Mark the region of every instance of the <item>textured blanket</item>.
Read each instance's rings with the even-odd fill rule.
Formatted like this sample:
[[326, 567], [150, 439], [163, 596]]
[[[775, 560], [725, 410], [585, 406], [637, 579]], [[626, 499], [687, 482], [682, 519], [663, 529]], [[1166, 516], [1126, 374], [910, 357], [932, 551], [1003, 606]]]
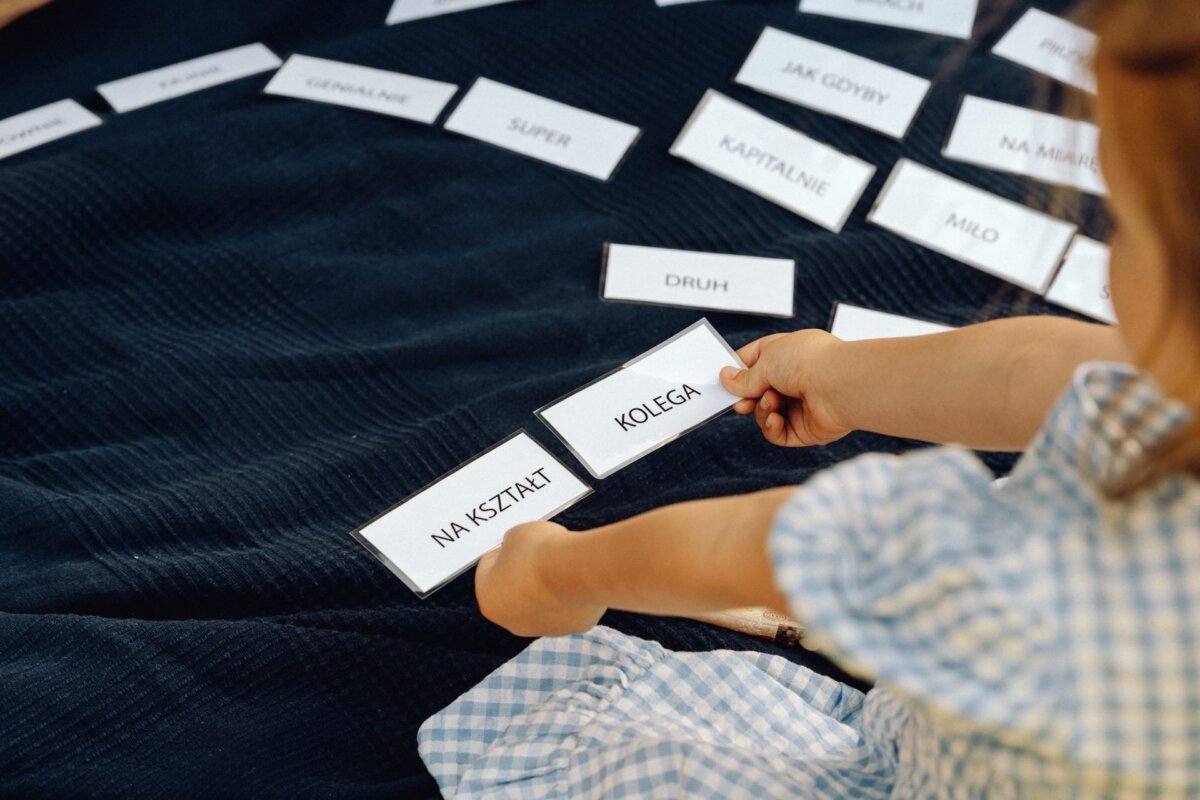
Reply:
[[[792, 327], [825, 327], [835, 300], [956, 324], [1023, 312], [1056, 313], [1041, 300], [864, 223], [867, 209], [902, 154], [1018, 200], [1030, 196], [1022, 181], [944, 161], [938, 155], [963, 91], [1020, 103], [1028, 98], [1029, 76], [987, 54], [998, 30], [971, 44], [796, 13], [793, 0], [718, 0], [658, 9], [651, 0], [527, 0], [385, 28], [387, 0], [335, 3], [318, 0], [60, 0], [0, 33], [0, 118], [70, 96], [102, 112], [96, 84], [248, 42], [468, 85], [478, 74], [643, 127], [643, 136], [611, 182], [605, 184], [438, 129], [342, 108], [261, 95], [265, 74], [122, 115], [94, 129], [0, 162], [0, 795], [58, 797], [423, 797], [437, 794], [415, 751], [416, 726], [525, 645], [479, 616], [469, 574], [420, 602], [347, 533], [422, 485], [522, 426], [584, 474], [531, 411], [676, 333], [702, 313], [597, 301], [601, 245], [608, 241], [797, 259], [797, 319], [707, 315], [734, 346]], [[837, 236], [666, 153], [700, 97], [710, 86], [881, 168], [843, 233]], [[767, 446], [749, 421], [728, 415], [607, 479], [560, 520], [574, 528], [601, 524], [665, 503], [803, 481], [816, 470], [868, 450], [901, 451], [913, 444], [859, 433], [829, 448], [787, 452]], [[731, 84], [731, 78], [767, 23], [938, 79], [932, 97], [904, 144]], [[760, 648], [832, 671], [815, 657], [694, 623], [612, 613], [606, 623], [677, 649]]]

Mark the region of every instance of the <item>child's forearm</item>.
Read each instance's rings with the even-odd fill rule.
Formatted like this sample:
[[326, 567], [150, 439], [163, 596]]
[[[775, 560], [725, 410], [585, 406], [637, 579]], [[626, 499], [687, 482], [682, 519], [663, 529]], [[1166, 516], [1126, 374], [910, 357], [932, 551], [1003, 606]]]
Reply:
[[611, 525], [563, 537], [555, 542], [555, 552], [542, 561], [552, 567], [542, 579], [565, 595], [609, 608], [655, 614], [676, 615], [746, 606], [765, 606], [785, 611], [787, 603], [775, 587], [765, 543], [777, 512], [795, 487], [786, 487], [744, 495], [695, 501], [663, 507]]
[[1025, 448], [1041, 426], [1051, 406], [1067, 386], [1076, 366], [1090, 360], [1128, 360], [1129, 356], [1115, 328], [1050, 317], [1029, 317], [995, 321], [931, 336], [846, 343], [835, 349], [838, 355], [820, 368], [827, 371], [821, 382], [833, 387], [844, 423], [858, 429], [940, 443], [954, 443], [985, 450], [1017, 451]]
[[[931, 441], [951, 441], [985, 449], [1020, 449], [1028, 443], [1078, 364], [1091, 359], [1126, 359], [1125, 351], [1112, 329], [1062, 320], [1031, 318], [989, 323], [935, 336], [841, 344], [828, 350], [828, 363], [805, 365], [821, 374], [821, 383], [835, 392], [849, 422], [858, 428]], [[702, 500], [663, 507], [611, 525], [550, 539], [537, 561], [545, 567], [537, 577], [557, 595], [600, 607], [656, 614], [680, 615], [734, 607], [763, 606], [784, 610], [788, 604], [774, 584], [766, 542], [778, 510], [795, 488], [784, 487], [746, 495]]]

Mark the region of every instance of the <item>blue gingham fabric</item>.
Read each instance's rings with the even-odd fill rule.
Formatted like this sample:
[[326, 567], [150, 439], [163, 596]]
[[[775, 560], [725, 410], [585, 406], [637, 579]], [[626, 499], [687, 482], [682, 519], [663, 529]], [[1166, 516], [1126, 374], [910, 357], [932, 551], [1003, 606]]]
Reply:
[[579, 636], [540, 640], [421, 726], [418, 749], [447, 798], [799, 797], [830, 798], [1200, 797], [1200, 482], [1184, 476], [1163, 478], [1124, 501], [1108, 500], [1100, 488], [1136, 466], [1143, 454], [1191, 419], [1187, 406], [1162, 396], [1150, 379], [1121, 366], [1097, 364], [1084, 366], [1005, 486], [996, 487], [988, 470], [967, 450], [940, 447], [904, 456], [866, 456], [827, 471], [799, 489], [779, 514], [769, 541], [777, 582], [808, 629], [809, 639], [849, 668], [874, 676], [878, 686], [866, 695], [775, 656], [740, 652], [680, 653], [601, 627]]

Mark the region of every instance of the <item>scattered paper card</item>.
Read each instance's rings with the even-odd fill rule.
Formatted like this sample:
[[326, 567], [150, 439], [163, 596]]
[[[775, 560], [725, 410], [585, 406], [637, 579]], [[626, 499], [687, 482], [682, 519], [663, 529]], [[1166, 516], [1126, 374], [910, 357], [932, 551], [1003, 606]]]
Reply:
[[843, 303], [837, 303], [829, 330], [833, 335], [844, 341], [855, 341], [916, 336], [946, 332], [954, 329], [949, 326]]
[[72, 100], [62, 100], [0, 120], [0, 159], [5, 158], [101, 124], [101, 119]]
[[606, 244], [601, 281], [601, 296], [603, 300], [705, 309], [779, 317], [794, 317], [795, 261], [787, 259], [731, 255], [619, 244]]
[[482, 555], [500, 544], [507, 530], [519, 524], [551, 518], [589, 494], [593, 490], [524, 431], [519, 431], [451, 471], [358, 529], [351, 534], [417, 594], [423, 598], [475, 564]]
[[1107, 188], [1102, 174], [1099, 157], [1099, 130], [1094, 124], [972, 96], [965, 96], [957, 120], [943, 153], [945, 157], [1073, 188], [1096, 195], [1107, 195]]
[[819, 111], [837, 116], [898, 139], [905, 137], [931, 86], [930, 81], [853, 54], [767, 26], [736, 77], [737, 82], [767, 94]]
[[100, 85], [97, 90], [115, 111], [122, 113], [232, 81], [278, 68], [282, 61], [262, 43], [254, 43], [171, 65]]
[[993, 54], [1087, 92], [1096, 94], [1096, 80], [1091, 68], [1099, 37], [1083, 27], [1032, 7], [1000, 40], [993, 49]]
[[430, 124], [435, 121], [457, 90], [457, 85], [394, 72], [301, 55], [292, 55], [263, 90], [267, 94], [285, 96], [344, 106]]
[[726, 366], [745, 367], [734, 351], [704, 318], [677, 335], [608, 374], [537, 411], [536, 415], [561, 439], [593, 476], [601, 480], [727, 411], [739, 398], [726, 391], [719, 383], [719, 371]]
[[514, 0], [394, 0], [386, 19], [386, 24], [390, 25], [449, 13], [468, 10], [510, 2]]
[[1074, 226], [962, 182], [903, 158], [897, 164], [868, 218], [871, 222], [912, 241], [1040, 294], [1044, 293], [1076, 230]]
[[1116, 325], [1117, 319], [1112, 303], [1109, 279], [1110, 249], [1102, 243], [1081, 235], [1076, 237], [1067, 253], [1065, 260], [1046, 295], [1048, 301], [1101, 321]]
[[960, 39], [970, 39], [974, 25], [978, 0], [801, 0], [798, 11], [937, 34]]
[[446, 129], [537, 159], [602, 180], [608, 180], [641, 133], [637, 127], [480, 77], [444, 123]]
[[834, 232], [839, 232], [861, 197], [875, 171], [874, 165], [840, 152], [762, 115], [746, 106], [710, 89], [703, 97], [670, 150], [672, 154], [773, 202]]

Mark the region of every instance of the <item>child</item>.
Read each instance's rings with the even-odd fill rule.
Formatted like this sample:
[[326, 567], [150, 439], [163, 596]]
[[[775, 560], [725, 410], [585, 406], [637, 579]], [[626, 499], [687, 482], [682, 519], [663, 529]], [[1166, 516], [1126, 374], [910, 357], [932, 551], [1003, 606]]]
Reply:
[[[1200, 437], [1193, 412], [1200, 404], [1200, 25], [1193, 0], [1092, 0], [1087, 21], [1100, 33], [1098, 117], [1117, 233], [1112, 242], [1111, 289], [1121, 329], [1044, 318], [1011, 319], [913, 339], [844, 343], [818, 330], [766, 337], [740, 351], [749, 368], [720, 376], [770, 442], [783, 446], [821, 445], [857, 428], [957, 445], [897, 457], [872, 454], [830, 470], [805, 485], [670, 506], [595, 530], [569, 533], [551, 522], [516, 527], [476, 571], [477, 594], [483, 614], [519, 635], [571, 637], [541, 640], [422, 726], [420, 752], [448, 796], [467, 797], [1112, 797], [1200, 797]], [[776, 657], [730, 652], [682, 654], [595, 625], [607, 608], [674, 615], [755, 604], [790, 610], [827, 654], [878, 681], [866, 695]], [[1026, 450], [1008, 485], [997, 490], [987, 469], [965, 448]]]

